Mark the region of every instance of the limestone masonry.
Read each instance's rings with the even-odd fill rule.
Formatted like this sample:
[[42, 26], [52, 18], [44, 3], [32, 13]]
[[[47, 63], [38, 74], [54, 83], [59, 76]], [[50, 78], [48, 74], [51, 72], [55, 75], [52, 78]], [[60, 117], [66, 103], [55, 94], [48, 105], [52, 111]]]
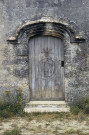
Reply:
[[89, 96], [89, 0], [0, 0], [0, 100], [5, 100], [5, 91], [8, 90], [15, 96], [16, 94], [15, 90], [19, 88], [21, 88], [24, 94], [23, 99], [26, 103], [30, 101], [31, 95], [29, 83], [29, 61], [28, 42], [31, 38], [37, 35], [46, 35], [55, 36], [60, 38], [63, 39], [64, 51], [64, 85], [65, 97], [65, 101], [69, 103], [73, 102], [82, 97], [86, 97]]

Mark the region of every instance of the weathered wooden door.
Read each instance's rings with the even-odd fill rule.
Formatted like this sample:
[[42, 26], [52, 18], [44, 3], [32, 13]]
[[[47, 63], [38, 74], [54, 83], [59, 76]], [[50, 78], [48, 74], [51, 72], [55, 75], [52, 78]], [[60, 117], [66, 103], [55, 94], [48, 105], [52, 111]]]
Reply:
[[63, 46], [62, 42], [59, 38], [48, 36], [39, 36], [41, 37], [36, 37], [30, 40], [29, 45], [29, 78], [30, 84], [31, 96], [31, 100], [64, 100], [64, 93], [63, 86], [64, 78], [63, 80], [64, 74], [64, 69], [63, 65], [64, 57]]

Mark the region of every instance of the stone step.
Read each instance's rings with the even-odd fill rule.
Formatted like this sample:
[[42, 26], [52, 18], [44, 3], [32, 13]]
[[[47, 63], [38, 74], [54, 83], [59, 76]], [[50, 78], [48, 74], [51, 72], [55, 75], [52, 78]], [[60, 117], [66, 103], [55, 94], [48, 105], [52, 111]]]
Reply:
[[23, 109], [26, 110], [24, 111], [28, 113], [37, 112], [70, 112], [70, 109], [68, 107], [64, 108], [54, 108], [50, 107], [52, 108], [48, 107], [42, 108], [32, 107], [34, 108], [27, 108]]
[[65, 101], [31, 101], [25, 105], [27, 106], [25, 107], [67, 107], [67, 105]]
[[69, 105], [68, 107], [65, 101], [29, 101], [31, 102], [27, 103], [24, 109], [24, 111], [29, 113], [34, 112], [69, 112], [70, 110]]
[[31, 101], [28, 103], [26, 104], [33, 104], [31, 105], [38, 104], [48, 104], [46, 105], [51, 104], [56, 104], [61, 105], [62, 104], [66, 104], [66, 102], [64, 101]]

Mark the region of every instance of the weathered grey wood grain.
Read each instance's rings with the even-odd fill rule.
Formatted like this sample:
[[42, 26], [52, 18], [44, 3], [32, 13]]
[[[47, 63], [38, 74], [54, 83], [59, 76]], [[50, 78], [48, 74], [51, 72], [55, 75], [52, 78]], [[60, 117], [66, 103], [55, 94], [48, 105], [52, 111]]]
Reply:
[[64, 56], [63, 45], [61, 40], [57, 38], [48, 36], [39, 36], [41, 37], [36, 37], [30, 40], [29, 45], [29, 77], [31, 92], [31, 100], [64, 100], [64, 92], [63, 88], [64, 82], [64, 67], [61, 67], [61, 61], [65, 60], [64, 59]]

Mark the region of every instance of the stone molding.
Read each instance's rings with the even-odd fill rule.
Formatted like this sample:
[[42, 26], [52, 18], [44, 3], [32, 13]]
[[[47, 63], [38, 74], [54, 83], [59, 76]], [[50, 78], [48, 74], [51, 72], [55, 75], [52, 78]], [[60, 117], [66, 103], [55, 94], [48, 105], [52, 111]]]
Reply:
[[70, 24], [64, 23], [66, 22], [53, 20], [46, 18], [43, 19], [35, 21], [29, 21], [23, 25], [19, 28], [18, 28], [16, 32], [15, 37], [12, 37], [14, 36], [8, 38], [7, 41], [13, 43], [17, 43], [17, 45], [20, 41], [22, 37], [23, 38], [24, 37], [20, 36], [25, 34], [25, 38], [27, 38], [27, 40], [28, 40], [33, 37], [39, 35], [48, 35], [58, 37], [62, 39], [64, 38], [66, 32], [67, 33], [68, 33], [70, 37], [70, 43], [81, 43], [85, 42], [85, 39], [83, 37], [76, 35], [74, 30], [68, 25]]

